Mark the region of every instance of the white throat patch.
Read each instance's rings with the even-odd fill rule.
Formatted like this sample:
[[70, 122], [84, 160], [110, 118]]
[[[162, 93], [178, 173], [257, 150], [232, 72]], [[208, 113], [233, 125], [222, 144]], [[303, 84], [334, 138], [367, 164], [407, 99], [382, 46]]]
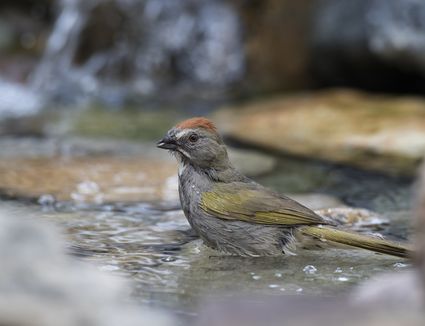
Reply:
[[178, 175], [181, 176], [182, 176], [186, 168], [186, 164], [185, 164], [182, 162], [180, 162], [178, 166]]
[[186, 151], [180, 148], [177, 150], [179, 151], [185, 156], [190, 159], [191, 158], [190, 154]]

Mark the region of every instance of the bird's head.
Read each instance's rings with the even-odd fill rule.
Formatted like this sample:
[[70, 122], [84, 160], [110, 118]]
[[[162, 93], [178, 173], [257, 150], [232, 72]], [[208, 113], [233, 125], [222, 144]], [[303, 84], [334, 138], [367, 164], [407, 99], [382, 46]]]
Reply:
[[214, 124], [208, 119], [201, 117], [197, 117], [183, 121], [168, 131], [165, 137], [157, 143], [157, 147], [169, 150], [176, 154], [177, 159], [184, 164], [189, 163], [202, 169], [210, 168], [217, 169], [222, 169], [226, 168], [230, 165], [227, 154], [226, 148]]

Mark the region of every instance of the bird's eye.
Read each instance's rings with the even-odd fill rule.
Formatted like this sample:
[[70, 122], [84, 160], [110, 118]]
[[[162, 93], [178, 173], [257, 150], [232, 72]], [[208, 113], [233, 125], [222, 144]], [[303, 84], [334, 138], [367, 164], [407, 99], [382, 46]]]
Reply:
[[200, 137], [196, 134], [191, 134], [189, 137], [189, 141], [193, 143], [197, 142], [199, 138]]

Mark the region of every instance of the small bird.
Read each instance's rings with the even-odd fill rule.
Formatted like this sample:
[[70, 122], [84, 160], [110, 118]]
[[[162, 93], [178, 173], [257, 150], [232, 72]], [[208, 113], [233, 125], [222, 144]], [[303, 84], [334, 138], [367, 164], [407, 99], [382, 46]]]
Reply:
[[244, 256], [273, 256], [292, 253], [295, 246], [304, 238], [316, 240], [320, 243], [335, 244], [365, 249], [380, 253], [401, 257], [410, 257], [411, 253], [410, 249], [402, 245], [381, 239], [340, 230], [333, 226], [326, 220], [308, 208], [289, 198], [264, 187], [240, 173], [230, 162], [225, 145], [214, 124], [206, 118], [197, 117], [183, 121], [168, 131], [165, 137], [157, 143], [157, 147], [171, 151], [178, 161], [179, 196], [183, 211], [191, 226], [207, 246], [228, 254]]

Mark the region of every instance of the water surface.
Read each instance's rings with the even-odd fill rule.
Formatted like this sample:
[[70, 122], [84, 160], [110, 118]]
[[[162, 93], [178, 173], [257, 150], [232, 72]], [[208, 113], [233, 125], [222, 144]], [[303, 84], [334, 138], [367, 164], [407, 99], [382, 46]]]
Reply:
[[[133, 282], [133, 295], [140, 303], [164, 308], [188, 316], [195, 314], [200, 304], [205, 298], [229, 296], [253, 296], [310, 295], [331, 296], [349, 291], [353, 286], [378, 273], [410, 268], [402, 259], [356, 250], [298, 251], [296, 256], [265, 258], [249, 258], [225, 256], [205, 247], [193, 234], [181, 210], [176, 207], [163, 208], [161, 203], [114, 204], [102, 205], [82, 205], [59, 203], [44, 206], [2, 201], [0, 205], [12, 206], [19, 211], [19, 206], [28, 206], [41, 218], [46, 219], [60, 226], [66, 236], [68, 251], [80, 259], [96, 264], [100, 270], [125, 276]], [[396, 241], [408, 238], [409, 229], [411, 184], [409, 180], [389, 177], [320, 163], [306, 162], [282, 158], [276, 171], [258, 178], [259, 181], [280, 191], [295, 193], [321, 193], [334, 195], [345, 204], [372, 209], [381, 213], [391, 221], [390, 226], [384, 226], [378, 230]]]

